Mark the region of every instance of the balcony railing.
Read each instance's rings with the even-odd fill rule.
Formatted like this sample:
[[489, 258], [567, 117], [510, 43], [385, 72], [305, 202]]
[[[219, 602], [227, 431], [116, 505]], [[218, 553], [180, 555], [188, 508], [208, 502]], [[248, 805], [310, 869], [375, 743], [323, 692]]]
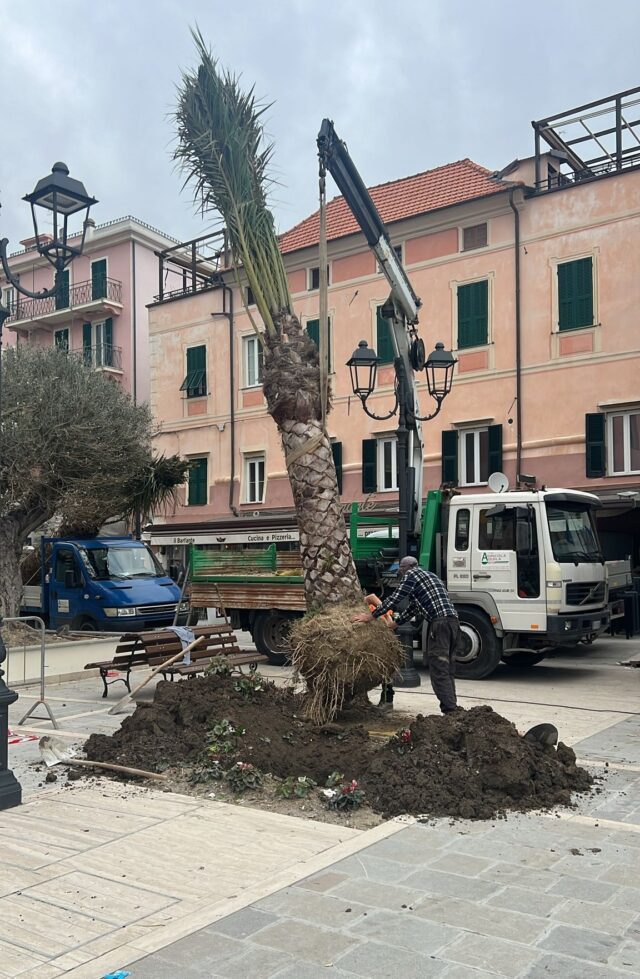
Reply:
[[71, 355], [80, 359], [86, 364], [97, 369], [111, 369], [122, 371], [122, 348], [108, 344], [97, 344], [97, 345], [78, 348], [71, 351]]
[[104, 300], [118, 303], [122, 303], [122, 281], [104, 277], [98, 282], [90, 280], [77, 283], [67, 288], [63, 288], [57, 295], [45, 298], [29, 299], [20, 299], [10, 304], [10, 316], [7, 323], [23, 320], [35, 320], [50, 316], [55, 312], [73, 308]]

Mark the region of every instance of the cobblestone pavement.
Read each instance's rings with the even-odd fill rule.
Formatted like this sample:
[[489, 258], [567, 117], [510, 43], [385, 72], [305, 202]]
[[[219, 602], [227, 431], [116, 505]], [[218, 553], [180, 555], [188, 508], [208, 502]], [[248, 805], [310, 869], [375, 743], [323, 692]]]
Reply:
[[[578, 744], [580, 757], [594, 760], [594, 772], [601, 776], [600, 791], [581, 802], [576, 810], [549, 814], [520, 815], [482, 823], [438, 821], [413, 825], [304, 880], [227, 917], [127, 967], [133, 979], [189, 979], [197, 977], [286, 977], [304, 979], [328, 975], [379, 977], [441, 977], [445, 979], [483, 979], [490, 976], [535, 979], [600, 979], [640, 975], [640, 718], [634, 716]], [[602, 759], [613, 759], [607, 769]]]

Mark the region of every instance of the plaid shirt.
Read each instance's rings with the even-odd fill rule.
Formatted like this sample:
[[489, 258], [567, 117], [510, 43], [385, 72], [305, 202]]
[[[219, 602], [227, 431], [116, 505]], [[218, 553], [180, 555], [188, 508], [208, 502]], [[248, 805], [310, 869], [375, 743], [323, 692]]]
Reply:
[[419, 567], [414, 567], [406, 574], [398, 588], [372, 612], [373, 618], [378, 618], [391, 610], [394, 611], [406, 600], [408, 605], [396, 616], [396, 623], [401, 624], [418, 615], [425, 618], [429, 622], [436, 618], [445, 617], [458, 617], [444, 585], [438, 576]]

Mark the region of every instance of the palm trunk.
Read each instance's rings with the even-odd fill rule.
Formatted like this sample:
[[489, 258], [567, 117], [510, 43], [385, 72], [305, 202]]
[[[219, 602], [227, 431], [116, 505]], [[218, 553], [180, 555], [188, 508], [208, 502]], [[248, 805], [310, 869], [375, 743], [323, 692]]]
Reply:
[[276, 318], [277, 336], [265, 335], [264, 388], [269, 412], [276, 422], [281, 436], [299, 526], [301, 555], [308, 610], [317, 609], [328, 603], [361, 600], [362, 592], [350, 549], [344, 517], [341, 507], [330, 441], [323, 427], [320, 397], [320, 373], [317, 349], [294, 315], [284, 313]]

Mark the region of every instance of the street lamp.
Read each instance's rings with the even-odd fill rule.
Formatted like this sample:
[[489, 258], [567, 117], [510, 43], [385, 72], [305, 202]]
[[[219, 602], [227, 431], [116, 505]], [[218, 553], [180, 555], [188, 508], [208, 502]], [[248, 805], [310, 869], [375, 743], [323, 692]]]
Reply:
[[[63, 162], [56, 162], [53, 167], [51, 173], [38, 182], [33, 192], [22, 198], [31, 205], [37, 252], [55, 269], [54, 287], [37, 292], [33, 292], [24, 287], [10, 269], [7, 255], [8, 239], [4, 238], [0, 241], [0, 260], [4, 274], [9, 283], [21, 294], [30, 298], [47, 298], [56, 295], [61, 274], [83, 251], [89, 210], [98, 201], [88, 195], [82, 182], [70, 177], [68, 168]], [[21, 787], [8, 767], [8, 708], [17, 698], [17, 694], [6, 687], [2, 665], [8, 656], [1, 633], [2, 616], [0, 609], [0, 811], [21, 803]], [[2, 304], [0, 294], [0, 466], [2, 462], [2, 336], [4, 324], [13, 311]], [[81, 240], [73, 245], [69, 243], [68, 217], [86, 210], [83, 222]], [[44, 235], [39, 230], [37, 212], [38, 207], [52, 213], [53, 233]]]
[[[416, 429], [416, 421], [429, 421], [440, 412], [444, 399], [451, 389], [456, 360], [451, 352], [440, 341], [425, 360], [424, 342], [414, 336], [406, 358], [399, 356], [394, 359], [395, 379], [395, 403], [387, 414], [377, 415], [368, 408], [367, 401], [374, 391], [379, 357], [365, 340], [361, 340], [347, 363], [350, 370], [353, 393], [360, 399], [364, 412], [374, 420], [384, 421], [398, 413], [398, 426], [396, 431], [397, 451], [398, 510], [398, 542], [400, 560], [408, 554], [409, 510], [413, 503], [410, 499], [408, 449], [410, 431]], [[413, 662], [413, 629], [408, 623], [397, 628], [405, 653], [404, 665], [399, 672], [398, 686], [409, 687], [419, 686], [421, 681]], [[416, 414], [416, 398], [408, 377], [408, 366], [417, 373], [425, 370], [429, 394], [436, 402], [435, 411], [425, 416]]]

